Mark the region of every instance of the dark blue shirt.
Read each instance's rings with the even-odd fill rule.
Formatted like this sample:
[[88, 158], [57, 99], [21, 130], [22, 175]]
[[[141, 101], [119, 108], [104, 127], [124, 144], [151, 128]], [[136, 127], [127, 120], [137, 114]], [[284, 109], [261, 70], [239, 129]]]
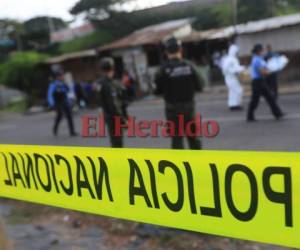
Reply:
[[56, 80], [52, 82], [49, 87], [47, 97], [49, 106], [52, 107], [60, 103], [68, 103], [68, 95], [69, 89], [67, 85], [63, 82], [58, 80]]

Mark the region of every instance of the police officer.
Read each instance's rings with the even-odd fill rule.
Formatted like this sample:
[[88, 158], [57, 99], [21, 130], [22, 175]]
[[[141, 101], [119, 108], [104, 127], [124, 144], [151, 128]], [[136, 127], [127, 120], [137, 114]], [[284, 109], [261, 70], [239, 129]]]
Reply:
[[[166, 104], [166, 114], [168, 121], [172, 121], [176, 126], [175, 136], [172, 136], [172, 149], [184, 149], [184, 144], [183, 138], [179, 132], [179, 117], [180, 115], [184, 117], [184, 124], [186, 125], [195, 119], [195, 109], [194, 96], [196, 91], [202, 91], [202, 81], [196, 70], [195, 66], [191, 63], [183, 59], [183, 56], [181, 42], [175, 38], [169, 38], [165, 44], [167, 60], [161, 67], [155, 79], [156, 87], [156, 95], [162, 95]], [[201, 149], [201, 142], [199, 137], [185, 134], [188, 140], [189, 146], [192, 149]], [[193, 135], [196, 129], [195, 126], [193, 129]]]
[[120, 119], [123, 125], [125, 124], [126, 120], [123, 107], [123, 96], [124, 90], [121, 83], [116, 81], [114, 78], [115, 76], [115, 67], [114, 62], [112, 58], [105, 58], [101, 60], [100, 66], [102, 72], [102, 76], [98, 82], [100, 89], [100, 97], [104, 114], [105, 121], [108, 128], [111, 144], [113, 148], [123, 148], [123, 133], [119, 134], [118, 130], [122, 130], [120, 128], [116, 128], [116, 118]]
[[48, 103], [50, 107], [55, 109], [56, 113], [56, 116], [53, 129], [53, 133], [56, 137], [58, 133], [58, 128], [61, 121], [64, 115], [66, 116], [68, 124], [70, 135], [71, 136], [77, 136], [77, 133], [75, 132], [72, 114], [72, 112], [68, 98], [69, 87], [68, 87], [64, 81], [64, 75], [63, 71], [60, 70], [54, 73], [55, 78], [51, 84], [50, 85], [48, 91]]
[[284, 116], [281, 110], [276, 101], [276, 100], [269, 87], [266, 78], [272, 73], [267, 69], [267, 64], [263, 57], [263, 46], [260, 44], [256, 44], [253, 49], [253, 56], [251, 64], [252, 89], [252, 95], [251, 100], [249, 106], [247, 118], [248, 122], [252, 122], [256, 121], [254, 113], [258, 106], [261, 96], [263, 96], [266, 100], [271, 109], [274, 116], [278, 120]]
[[[269, 74], [266, 79], [268, 84], [269, 88], [277, 101], [278, 97], [278, 72], [273, 72]], [[276, 57], [280, 56], [279, 55], [278, 53], [274, 52], [272, 47], [269, 43], [266, 48], [267, 48], [267, 53], [264, 58], [267, 62], [273, 58]]]

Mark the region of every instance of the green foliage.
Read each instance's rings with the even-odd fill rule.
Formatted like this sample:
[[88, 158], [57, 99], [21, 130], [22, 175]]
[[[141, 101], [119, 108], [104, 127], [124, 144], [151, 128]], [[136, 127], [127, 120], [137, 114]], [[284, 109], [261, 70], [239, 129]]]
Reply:
[[196, 21], [194, 24], [194, 28], [198, 30], [204, 30], [232, 25], [231, 24], [232, 17], [230, 5], [226, 4], [221, 4], [213, 7], [203, 9], [197, 13], [196, 17]]
[[238, 3], [238, 20], [241, 24], [242, 23], [252, 20], [257, 20], [266, 18], [271, 17], [274, 13], [274, 8], [273, 1], [271, 0], [239, 0]]
[[280, 1], [278, 0], [277, 7], [277, 15], [285, 15], [297, 13], [300, 11], [300, 1], [298, 0], [282, 0]]
[[23, 51], [27, 51], [35, 49], [40, 51], [49, 49], [50, 45], [50, 27], [50, 22], [55, 30], [58, 30], [67, 27], [67, 25], [62, 19], [58, 18], [52, 18], [44, 16], [42, 17], [36, 17], [29, 20], [21, 24], [19, 21], [7, 19], [0, 20], [0, 29], [4, 36], [14, 41], [15, 45], [8, 48], [0, 46], [0, 60], [5, 59], [9, 52], [16, 50]]
[[36, 52], [29, 52], [21, 53], [17, 52], [10, 56], [9, 60], [5, 63], [0, 65], [0, 83], [8, 86], [14, 88], [18, 89], [30, 95], [34, 95], [35, 91], [35, 85], [40, 84], [40, 80], [42, 79], [42, 74], [38, 68], [38, 64], [43, 61], [47, 58], [47, 56], [40, 54]]
[[103, 30], [101, 31], [97, 31], [89, 35], [83, 37], [77, 38], [71, 41], [63, 43], [59, 46], [59, 52], [62, 53], [69, 53], [87, 49], [98, 47], [113, 40], [114, 38], [111, 33]]
[[[214, 3], [205, 6], [194, 0], [189, 3], [185, 2], [173, 4], [159, 8], [137, 11], [129, 13], [123, 12], [117, 12], [111, 13], [110, 18], [99, 21], [94, 21], [97, 27], [101, 29], [109, 30], [115, 37], [127, 35], [129, 33], [147, 26], [171, 20], [186, 18], [195, 18], [194, 28], [198, 30], [205, 30], [214, 28], [218, 28], [231, 25], [233, 20], [233, 14], [231, 1], [225, 1], [222, 3]], [[300, 0], [238, 0], [238, 22], [240, 23], [267, 18], [273, 16], [295, 13], [300, 11]]]
[[190, 18], [195, 18], [194, 28], [201, 30], [222, 27], [230, 24], [232, 19], [230, 5], [228, 4], [216, 4], [209, 7], [202, 8], [204, 6], [197, 4], [193, 4], [176, 8], [175, 7], [168, 9], [164, 10], [156, 9], [143, 10], [129, 13], [123, 12], [112, 13], [110, 18], [100, 21], [94, 21], [95, 26], [100, 29], [109, 30], [114, 37], [121, 37], [126, 35], [136, 30], [152, 25], [168, 21], [177, 19]]
[[23, 24], [24, 28], [24, 39], [26, 40], [29, 47], [37, 48], [43, 46], [48, 46], [50, 41], [50, 25], [53, 25], [53, 29], [57, 30], [68, 27], [67, 26], [67, 25], [62, 19], [58, 18], [52, 18], [44, 16], [45, 17], [39, 17], [33, 18], [27, 21]]
[[91, 14], [95, 10], [103, 10], [106, 12], [111, 12], [111, 6], [118, 3], [122, 3], [126, 1], [127, 0], [79, 0], [71, 10], [70, 13], [74, 15], [80, 14], [84, 12]]
[[238, 0], [238, 21], [241, 23], [253, 20], [257, 20], [275, 16], [286, 15], [300, 12], [300, 0]]
[[24, 27], [26, 32], [29, 33], [33, 33], [38, 32], [45, 31], [48, 33], [50, 32], [49, 25], [50, 25], [49, 22], [53, 24], [53, 28], [56, 30], [58, 30], [66, 27], [67, 26], [65, 22], [61, 19], [59, 18], [55, 18], [44, 16], [42, 17], [36, 17], [29, 20], [24, 23]]
[[9, 104], [1, 109], [0, 110], [5, 110], [3, 111], [9, 112], [22, 113], [26, 111], [27, 107], [27, 103], [25, 99], [23, 100], [21, 100], [14, 102], [9, 103]]
[[4, 19], [0, 20], [0, 30], [2, 38], [6, 38], [11, 40], [14, 41], [14, 45], [6, 47], [7, 46], [0, 46], [0, 61], [1, 61], [6, 58], [9, 53], [14, 50], [23, 48], [22, 47], [22, 37], [24, 34], [24, 28], [22, 23], [16, 20], [8, 19]]
[[7, 35], [8, 35], [8, 37], [12, 38], [15, 34], [16, 33], [22, 34], [24, 31], [23, 27], [23, 23], [20, 22], [16, 20], [10, 19], [0, 19], [0, 27], [2, 34]]

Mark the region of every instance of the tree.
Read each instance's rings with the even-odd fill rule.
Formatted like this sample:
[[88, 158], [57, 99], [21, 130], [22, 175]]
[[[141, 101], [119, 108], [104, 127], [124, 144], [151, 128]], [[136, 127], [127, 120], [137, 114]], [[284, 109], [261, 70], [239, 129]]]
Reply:
[[115, 36], [114, 38], [110, 32], [106, 30], [102, 29], [83, 37], [78, 37], [70, 41], [66, 42], [60, 44], [58, 48], [58, 52], [63, 53], [70, 53], [74, 52], [88, 49], [95, 48], [110, 42], [114, 40]]
[[300, 11], [300, 1], [298, 0], [278, 0], [278, 1], [277, 5], [279, 10], [277, 14], [282, 15], [297, 13]]
[[270, 17], [274, 14], [274, 10], [272, 10], [273, 6], [272, 0], [239, 0], [238, 3], [238, 22], [241, 23], [247, 22], [253, 20], [257, 20], [266, 18]]
[[0, 65], [0, 84], [3, 84], [12, 88], [15, 88], [22, 91], [28, 95], [28, 101], [32, 101], [40, 95], [41, 85], [43, 81], [43, 73], [39, 65], [39, 64], [47, 59], [47, 55], [45, 55], [35, 52], [17, 52], [10, 55], [9, 59], [4, 63]]
[[117, 4], [121, 4], [129, 1], [131, 0], [79, 0], [73, 7], [70, 11], [71, 14], [76, 15], [83, 13], [86, 13], [88, 17], [100, 17], [100, 19], [104, 18], [109, 17], [112, 12], [116, 12], [114, 6]]
[[257, 20], [275, 16], [295, 13], [299, 12], [300, 8], [300, 0], [238, 0], [238, 21], [241, 23], [253, 20]]
[[22, 49], [22, 45], [20, 40], [24, 33], [24, 28], [23, 24], [15, 20], [7, 19], [3, 19], [5, 20], [0, 20], [0, 28], [1, 32], [0, 37], [6, 37], [15, 41], [20, 51]]
[[[50, 29], [59, 30], [67, 27], [67, 23], [62, 20], [63, 19], [44, 16], [43, 17], [39, 17], [33, 18], [25, 22], [24, 25], [25, 38], [27, 42], [28, 47], [38, 49], [43, 48], [48, 46], [50, 42], [50, 34], [52, 30]], [[50, 27], [53, 26], [52, 28]]]

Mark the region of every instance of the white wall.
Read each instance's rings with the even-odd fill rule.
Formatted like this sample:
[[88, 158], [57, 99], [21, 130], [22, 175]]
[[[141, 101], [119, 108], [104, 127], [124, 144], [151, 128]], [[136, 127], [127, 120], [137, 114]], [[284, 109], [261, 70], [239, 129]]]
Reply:
[[136, 47], [134, 48], [121, 50], [117, 50], [113, 52], [113, 56], [121, 56], [123, 60], [124, 66], [125, 69], [128, 70], [131, 75], [135, 77], [139, 84], [139, 89], [142, 93], [146, 93], [150, 91], [151, 85], [151, 79], [149, 75], [147, 57], [142, 47]]
[[239, 35], [237, 39], [237, 43], [240, 48], [240, 55], [243, 56], [251, 55], [251, 51], [253, 47], [256, 43], [261, 43], [265, 45], [270, 43], [275, 51], [291, 51], [300, 50], [300, 23], [299, 25], [288, 27], [284, 27], [279, 29], [266, 31], [257, 33], [245, 34]]

